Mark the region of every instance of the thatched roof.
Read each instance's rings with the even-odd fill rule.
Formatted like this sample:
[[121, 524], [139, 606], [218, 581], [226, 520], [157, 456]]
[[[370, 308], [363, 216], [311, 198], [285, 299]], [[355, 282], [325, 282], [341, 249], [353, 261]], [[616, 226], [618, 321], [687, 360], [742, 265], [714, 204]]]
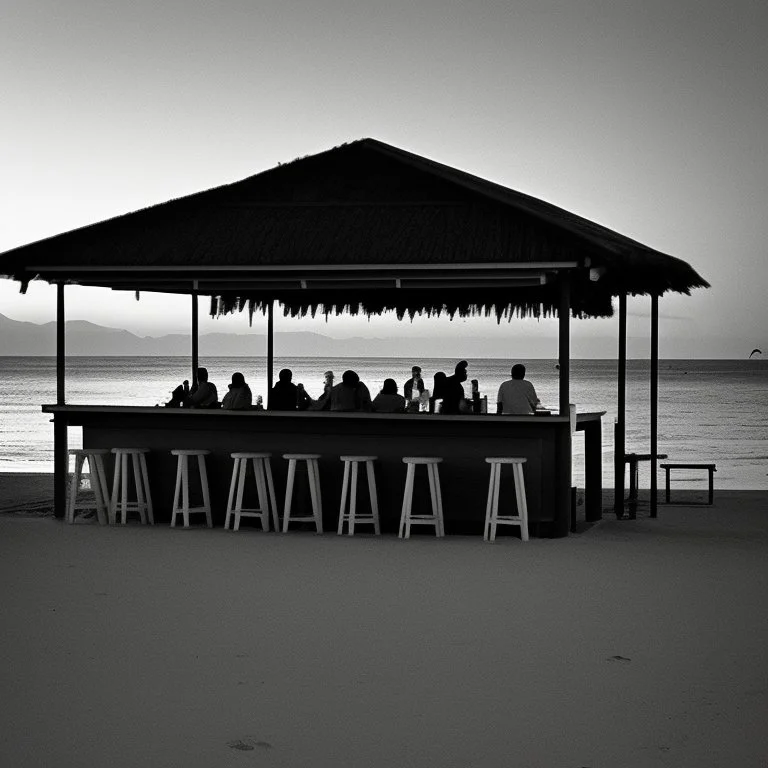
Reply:
[[[250, 305], [251, 310], [278, 299], [292, 315], [317, 310], [377, 313], [390, 308], [400, 313], [430, 312], [547, 314], [557, 305], [558, 283], [566, 273], [571, 281], [574, 314], [610, 315], [613, 295], [682, 292], [709, 285], [686, 263], [542, 201], [372, 139], [364, 139], [278, 167], [234, 183], [147, 208], [11, 250], [0, 256], [0, 274], [26, 282], [34, 278], [138, 290], [197, 293], [214, 296], [213, 311], [228, 311]], [[599, 282], [589, 281], [589, 268], [600, 271]]]

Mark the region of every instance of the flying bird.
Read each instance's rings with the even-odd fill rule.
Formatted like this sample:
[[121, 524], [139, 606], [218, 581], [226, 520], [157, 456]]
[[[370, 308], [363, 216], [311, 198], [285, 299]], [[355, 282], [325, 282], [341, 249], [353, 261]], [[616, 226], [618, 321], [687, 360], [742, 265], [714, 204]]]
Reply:
[[750, 354], [748, 359], [751, 359], [753, 355], [757, 353], [758, 354], [762, 355], [762, 351], [760, 349], [756, 348], [752, 350], [752, 351]]

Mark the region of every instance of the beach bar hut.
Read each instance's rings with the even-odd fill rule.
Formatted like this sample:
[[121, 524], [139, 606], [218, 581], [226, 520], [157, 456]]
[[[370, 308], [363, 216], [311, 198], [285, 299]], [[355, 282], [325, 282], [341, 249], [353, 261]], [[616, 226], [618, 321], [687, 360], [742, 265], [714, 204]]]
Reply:
[[[138, 439], [158, 453], [187, 445], [211, 447], [222, 484], [228, 483], [228, 451], [262, 444], [278, 451], [310, 447], [328, 455], [378, 450], [393, 509], [402, 483], [399, 458], [415, 450], [449, 455], [447, 521], [471, 523], [484, 515], [485, 456], [514, 453], [528, 458], [526, 483], [534, 535], [566, 536], [570, 525], [571, 429], [569, 414], [569, 318], [612, 316], [618, 298], [619, 322], [618, 401], [615, 478], [617, 512], [623, 504], [627, 295], [650, 295], [652, 366], [651, 427], [652, 487], [655, 491], [655, 405], [658, 364], [658, 298], [668, 291], [687, 293], [708, 283], [688, 264], [550, 204], [373, 139], [363, 139], [270, 169], [249, 178], [104, 221], [8, 251], [0, 256], [0, 275], [20, 281], [23, 291], [33, 278], [57, 284], [58, 358], [57, 404], [43, 407], [54, 417], [56, 514], [63, 514], [67, 465], [66, 436], [68, 425], [82, 425], [84, 445], [106, 445]], [[72, 283], [138, 292], [152, 291], [192, 295], [192, 372], [197, 368], [197, 296], [210, 296], [212, 314], [241, 310], [267, 313], [269, 383], [273, 373], [272, 321], [276, 305], [287, 315], [396, 312], [399, 317], [438, 313], [464, 316], [493, 313], [501, 322], [518, 316], [559, 317], [559, 414], [526, 417], [300, 413], [247, 413], [67, 405], [65, 387], [65, 285]], [[587, 519], [597, 519], [601, 514], [600, 414], [577, 414], [576, 427], [586, 432]], [[164, 478], [173, 474], [158, 457], [154, 482], [163, 494]], [[331, 489], [336, 477], [323, 480]]]

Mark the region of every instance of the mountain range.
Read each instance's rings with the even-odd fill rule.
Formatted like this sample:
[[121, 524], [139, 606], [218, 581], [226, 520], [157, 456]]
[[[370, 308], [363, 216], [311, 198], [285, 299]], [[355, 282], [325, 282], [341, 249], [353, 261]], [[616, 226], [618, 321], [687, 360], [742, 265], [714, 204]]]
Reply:
[[[276, 332], [274, 342], [276, 356], [283, 357], [396, 357], [415, 355], [422, 357], [443, 357], [462, 356], [503, 358], [506, 344], [498, 339], [490, 339], [447, 336], [430, 338], [405, 336], [386, 338], [335, 338], [315, 332]], [[191, 354], [191, 338], [189, 334], [168, 334], [156, 337], [137, 335], [126, 330], [105, 327], [86, 321], [66, 321], [66, 356], [114, 357], [119, 356], [182, 356]], [[0, 356], [50, 356], [56, 353], [56, 322], [40, 324], [10, 319], [0, 314]], [[201, 358], [214, 356], [219, 357], [262, 356], [266, 354], [266, 335], [257, 333], [236, 334], [226, 333], [204, 333], [199, 336], [199, 353]], [[537, 341], [538, 352], [531, 357], [542, 357], [541, 343]], [[553, 345], [552, 356], [556, 354]]]

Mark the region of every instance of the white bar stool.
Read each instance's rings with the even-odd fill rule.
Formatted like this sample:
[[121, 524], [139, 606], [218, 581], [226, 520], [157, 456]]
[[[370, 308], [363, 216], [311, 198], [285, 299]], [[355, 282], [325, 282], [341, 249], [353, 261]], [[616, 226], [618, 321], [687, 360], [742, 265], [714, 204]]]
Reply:
[[[318, 459], [322, 456], [319, 454], [284, 454], [283, 458], [289, 461], [286, 489], [282, 532], [286, 534], [290, 521], [299, 522], [313, 521], [316, 526], [317, 533], [323, 534], [322, 517], [322, 508]], [[309, 516], [291, 517], [291, 507], [296, 466], [299, 461], [306, 461], [313, 515]]]
[[[342, 536], [344, 523], [348, 523], [348, 535], [354, 535], [355, 524], [373, 524], [375, 534], [380, 535], [379, 514], [373, 462], [377, 460], [378, 456], [341, 456], [340, 460], [344, 462], [344, 470], [339, 518], [337, 534]], [[371, 508], [371, 515], [357, 515], [356, 506], [358, 467], [359, 463], [365, 463], [367, 470], [367, 475]], [[346, 511], [348, 494], [349, 496], [349, 512]]]
[[[241, 517], [259, 517], [264, 531], [270, 531], [269, 518], [270, 506], [275, 530], [279, 532], [279, 520], [276, 502], [270, 461], [272, 453], [256, 452], [237, 452], [232, 454], [234, 462], [224, 527], [225, 531], [229, 529], [231, 517], [234, 515], [233, 531], [239, 531]], [[243, 508], [242, 504], [246, 477], [249, 459], [252, 463], [257, 489], [259, 508]], [[234, 491], [237, 486], [236, 497]]]
[[[445, 537], [444, 527], [442, 501], [438, 469], [438, 464], [442, 462], [442, 458], [436, 457], [405, 457], [401, 460], [407, 465], [406, 481], [399, 530], [399, 538], [410, 538], [411, 524], [421, 524], [434, 525], [436, 537]], [[421, 514], [417, 515], [412, 514], [412, 506], [415, 472], [416, 465], [426, 465], [429, 483], [432, 506], [432, 515]]]
[[[68, 523], [73, 524], [77, 509], [95, 509], [99, 524], [106, 525], [108, 521], [109, 510], [108, 489], [104, 464], [103, 456], [109, 454], [109, 449], [88, 448], [90, 449], [70, 449], [67, 455], [75, 457], [75, 467], [74, 472], [70, 479], [70, 484], [67, 508], [65, 518]], [[84, 463], [87, 459], [88, 465], [88, 474], [90, 485], [95, 497], [95, 504], [87, 500], [78, 502], [77, 498], [82, 480]]]
[[[177, 514], [183, 515], [183, 528], [189, 528], [189, 514], [206, 514], [207, 528], [212, 528], [211, 508], [205, 458], [211, 451], [206, 450], [190, 449], [173, 449], [170, 453], [178, 457], [177, 466], [176, 484], [171, 522], [171, 527], [175, 527]], [[190, 507], [189, 500], [189, 458], [197, 456], [203, 500], [203, 506]]]
[[[529, 541], [527, 507], [523, 469], [526, 459], [517, 457], [489, 457], [484, 460], [491, 465], [491, 467], [484, 533], [484, 541], [495, 541], [497, 526], [501, 524], [520, 526], [522, 541]], [[518, 515], [498, 515], [501, 468], [504, 464], [512, 464]]]
[[[110, 524], [116, 524], [117, 520], [118, 508], [122, 515], [122, 524], [126, 523], [128, 511], [138, 512], [142, 524], [146, 524], [148, 519], [150, 524], [154, 524], [153, 510], [147, 471], [146, 456], [150, 449], [138, 448], [113, 448], [111, 452], [115, 455], [115, 463], [110, 510]], [[128, 502], [129, 475], [128, 461], [130, 455], [132, 464], [136, 501]], [[120, 493], [120, 500], [118, 503], [118, 489]]]

